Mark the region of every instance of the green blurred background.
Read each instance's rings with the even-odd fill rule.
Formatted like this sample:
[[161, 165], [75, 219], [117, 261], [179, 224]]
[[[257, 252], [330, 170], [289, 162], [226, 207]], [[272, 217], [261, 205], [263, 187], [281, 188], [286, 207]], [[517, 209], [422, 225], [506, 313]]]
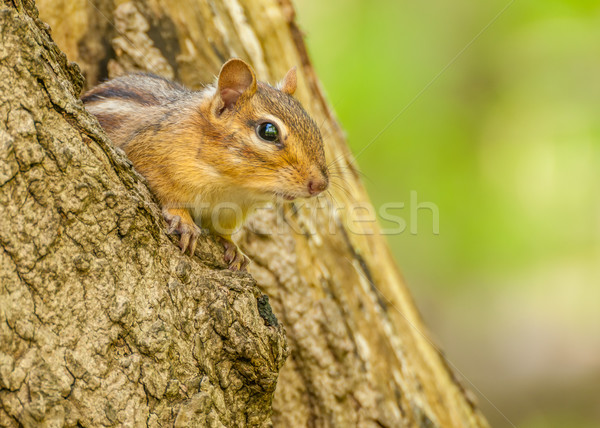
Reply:
[[[295, 7], [319, 76], [345, 130], [375, 207], [390, 201], [410, 202], [410, 192], [416, 190], [419, 202], [434, 202], [440, 210], [439, 236], [432, 232], [430, 211], [420, 210], [418, 234], [404, 233], [387, 237], [429, 328], [449, 359], [480, 392], [479, 403], [494, 427], [600, 427], [600, 1], [516, 0], [493, 22], [510, 1], [415, 2], [384, 0], [298, 0]], [[401, 110], [406, 109], [374, 143], [368, 144]], [[445, 67], [468, 46], [444, 72]]]

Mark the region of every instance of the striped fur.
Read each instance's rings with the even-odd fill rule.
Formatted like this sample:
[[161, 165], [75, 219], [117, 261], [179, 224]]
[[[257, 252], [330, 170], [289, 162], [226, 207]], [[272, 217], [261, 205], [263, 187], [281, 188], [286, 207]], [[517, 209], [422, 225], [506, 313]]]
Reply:
[[[123, 148], [137, 170], [144, 176], [164, 207], [189, 210], [198, 224], [228, 238], [224, 228], [235, 229], [256, 202], [272, 200], [275, 195], [291, 198], [312, 196], [307, 188], [309, 181], [319, 180], [327, 186], [328, 177], [321, 135], [319, 129], [297, 100], [290, 95], [296, 87], [295, 76], [284, 85], [285, 93], [255, 79], [252, 69], [240, 60], [231, 60], [238, 68], [223, 69], [216, 84], [202, 91], [191, 91], [181, 85], [151, 74], [131, 74], [108, 81], [90, 90], [82, 98], [88, 111], [95, 115], [115, 145]], [[256, 127], [265, 120], [271, 121], [277, 125], [282, 135], [279, 144], [264, 142], [256, 135]], [[241, 210], [234, 216], [230, 209], [218, 214], [216, 219], [220, 227], [216, 228], [213, 213], [221, 203], [234, 203]], [[227, 106], [225, 93], [240, 97], [233, 105]]]

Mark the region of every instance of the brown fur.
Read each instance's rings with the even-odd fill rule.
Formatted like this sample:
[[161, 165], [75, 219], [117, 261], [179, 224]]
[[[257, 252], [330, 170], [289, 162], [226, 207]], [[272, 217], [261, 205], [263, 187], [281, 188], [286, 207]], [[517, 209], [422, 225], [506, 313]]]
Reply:
[[[197, 223], [227, 238], [229, 234], [216, 228], [211, 218], [215, 206], [224, 202], [234, 203], [241, 209], [242, 217], [235, 220], [228, 213], [219, 214], [218, 222], [232, 229], [244, 218], [249, 208], [256, 202], [270, 200], [277, 195], [291, 198], [312, 196], [309, 187], [311, 179], [327, 187], [328, 177], [321, 135], [319, 129], [297, 100], [291, 96], [297, 86], [295, 70], [289, 72], [282, 83], [283, 92], [255, 79], [253, 69], [242, 61], [235, 59], [224, 64], [216, 84], [203, 91], [191, 91], [178, 84], [156, 76], [145, 74], [133, 74], [113, 79], [90, 90], [82, 98], [88, 110], [96, 116], [113, 142], [124, 149], [134, 166], [148, 181], [152, 189], [166, 209], [187, 209], [192, 213]], [[280, 133], [280, 141], [276, 143], [261, 141], [256, 134], [256, 127], [264, 121], [276, 123]]]

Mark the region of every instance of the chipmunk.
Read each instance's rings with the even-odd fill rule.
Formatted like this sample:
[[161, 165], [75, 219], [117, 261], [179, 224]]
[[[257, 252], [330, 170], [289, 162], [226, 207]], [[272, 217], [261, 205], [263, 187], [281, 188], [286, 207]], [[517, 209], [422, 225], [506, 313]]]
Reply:
[[328, 187], [328, 173], [320, 130], [298, 101], [292, 97], [297, 85], [296, 68], [291, 68], [277, 88], [257, 80], [253, 68], [240, 59], [231, 59], [222, 66], [216, 83], [201, 91], [192, 91], [179, 84], [151, 74], [130, 74], [110, 80], [95, 87], [83, 95], [82, 99], [88, 111], [95, 115], [114, 144], [123, 149], [137, 171], [145, 177], [161, 204], [164, 217], [168, 225], [167, 233], [180, 233], [180, 249], [193, 255], [202, 227], [213, 232], [225, 246], [224, 258], [232, 270], [245, 269], [249, 261], [232, 240], [231, 235], [244, 221], [249, 210], [258, 203], [268, 202], [277, 197], [289, 200], [316, 196]]

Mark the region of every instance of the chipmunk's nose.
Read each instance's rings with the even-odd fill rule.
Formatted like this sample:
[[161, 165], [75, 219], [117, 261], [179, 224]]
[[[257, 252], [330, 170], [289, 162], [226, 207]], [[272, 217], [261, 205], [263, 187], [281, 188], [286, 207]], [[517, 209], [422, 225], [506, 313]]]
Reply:
[[325, 190], [328, 186], [328, 180], [324, 175], [319, 177], [314, 177], [308, 180], [308, 191], [311, 196], [315, 196]]

